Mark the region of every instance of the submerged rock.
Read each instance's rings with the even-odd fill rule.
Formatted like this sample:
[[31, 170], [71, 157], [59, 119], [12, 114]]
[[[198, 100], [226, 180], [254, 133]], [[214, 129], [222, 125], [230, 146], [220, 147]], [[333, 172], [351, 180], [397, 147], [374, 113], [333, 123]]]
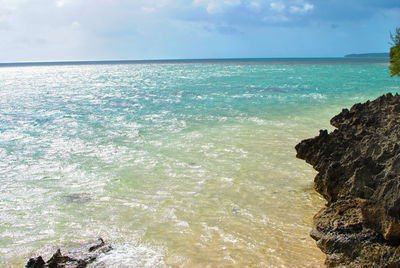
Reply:
[[89, 264], [93, 262], [102, 254], [112, 250], [111, 246], [106, 244], [102, 238], [99, 238], [97, 241], [69, 251], [64, 255], [62, 254], [59, 248], [46, 263], [41, 256], [34, 258], [29, 259], [25, 267], [28, 268], [84, 268]]
[[89, 202], [91, 199], [90, 195], [86, 193], [74, 193], [70, 194], [67, 194], [62, 196], [61, 198], [64, 202], [68, 203], [72, 203], [81, 204]]
[[296, 146], [297, 156], [313, 166], [318, 172], [314, 180], [314, 187], [329, 203], [315, 215], [311, 235], [317, 242], [317, 246], [327, 255], [326, 264], [330, 266], [337, 266], [341, 265], [373, 267], [400, 267], [400, 95], [387, 94], [373, 101], [362, 104], [355, 104], [350, 110], [346, 109], [331, 119], [331, 124], [338, 129], [330, 133], [322, 129], [317, 137], [303, 141]]

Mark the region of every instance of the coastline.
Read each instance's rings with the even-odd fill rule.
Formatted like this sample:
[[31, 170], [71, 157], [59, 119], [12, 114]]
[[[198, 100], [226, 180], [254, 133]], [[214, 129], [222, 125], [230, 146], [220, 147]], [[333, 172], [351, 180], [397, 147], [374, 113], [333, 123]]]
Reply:
[[315, 178], [315, 189], [329, 202], [315, 215], [311, 237], [316, 240], [318, 247], [327, 255], [325, 263], [329, 267], [345, 266], [397, 267], [400, 263], [399, 242], [400, 232], [398, 203], [400, 199], [399, 185], [400, 173], [400, 135], [400, 96], [389, 93], [378, 98], [374, 101], [353, 105], [351, 109], [343, 109], [341, 113], [331, 119], [331, 123], [336, 129], [329, 133], [325, 130], [320, 130], [319, 136], [311, 139], [304, 140], [296, 146], [297, 157], [304, 160], [311, 165], [319, 172]]

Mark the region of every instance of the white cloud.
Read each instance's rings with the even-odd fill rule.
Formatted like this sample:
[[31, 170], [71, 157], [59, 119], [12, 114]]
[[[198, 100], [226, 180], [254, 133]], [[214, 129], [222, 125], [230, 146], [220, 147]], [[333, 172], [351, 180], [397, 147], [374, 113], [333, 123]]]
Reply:
[[195, 0], [192, 2], [195, 7], [197, 7], [201, 6], [205, 8], [209, 14], [213, 14], [220, 13], [224, 12], [227, 8], [238, 6], [241, 4], [241, 0]]
[[62, 7], [65, 5], [66, 1], [67, 0], [60, 0], [56, 1], [56, 6], [61, 8]]
[[75, 21], [71, 24], [71, 28], [74, 30], [75, 30], [79, 29], [81, 25], [80, 24], [79, 22]]
[[290, 6], [290, 12], [294, 14], [303, 13], [305, 13], [314, 9], [314, 5], [309, 3], [304, 3], [304, 4], [300, 6], [296, 5]]
[[5, 9], [14, 10], [18, 9], [20, 5], [28, 1], [26, 0], [0, 0], [0, 9]]
[[281, 2], [271, 2], [270, 5], [271, 10], [279, 12], [285, 11], [283, 10], [286, 8], [285, 4], [284, 4]]
[[258, 1], [251, 1], [248, 5], [249, 9], [253, 11], [257, 12], [261, 11], [262, 7], [261, 3]]
[[[188, 36], [192, 44], [202, 49], [195, 41], [204, 40], [205, 50], [212, 48], [208, 44], [219, 38], [230, 41], [225, 37], [235, 38], [235, 35], [242, 34], [242, 38], [250, 32], [263, 31], [279, 26], [291, 30], [293, 25], [304, 28], [309, 27], [315, 21], [329, 21], [329, 26], [334, 22], [338, 24], [345, 19], [349, 21], [358, 21], [363, 18], [368, 18], [381, 9], [374, 9], [377, 4], [376, 0], [343, 0], [328, 1], [308, 0], [0, 0], [0, 32], [2, 36], [0, 62], [9, 59], [38, 59], [43, 55], [66, 57], [74, 58], [107, 57], [131, 57], [141, 58], [142, 51], [148, 51], [148, 55], [155, 57], [154, 50], [158, 49], [160, 57], [168, 56], [169, 47], [181, 53], [183, 47], [189, 51]], [[394, 3], [399, 0], [379, 1], [379, 5]], [[395, 15], [389, 16], [398, 18], [398, 11], [393, 11]], [[365, 16], [366, 9], [370, 12]], [[224, 51], [225, 46], [220, 50]], [[395, 25], [395, 20], [391, 24]]]

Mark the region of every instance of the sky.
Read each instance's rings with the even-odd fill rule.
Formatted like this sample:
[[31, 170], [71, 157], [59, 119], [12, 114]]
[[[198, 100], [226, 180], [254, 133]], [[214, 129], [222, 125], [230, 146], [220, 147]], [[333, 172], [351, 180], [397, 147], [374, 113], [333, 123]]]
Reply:
[[388, 52], [390, 47], [390, 33], [400, 26], [400, 0], [0, 0], [0, 62], [39, 61], [172, 59], [229, 58], [312, 57], [339, 57], [352, 53]]

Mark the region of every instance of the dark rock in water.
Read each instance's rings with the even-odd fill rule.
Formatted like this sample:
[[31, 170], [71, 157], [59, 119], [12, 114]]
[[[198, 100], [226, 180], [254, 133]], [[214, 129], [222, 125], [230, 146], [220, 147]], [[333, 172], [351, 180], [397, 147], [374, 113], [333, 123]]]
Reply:
[[64, 255], [62, 254], [60, 249], [57, 250], [47, 262], [44, 262], [43, 258], [40, 256], [36, 258], [31, 258], [28, 262], [25, 267], [28, 268], [84, 268], [89, 264], [93, 262], [102, 254], [112, 250], [112, 248], [110, 245], [106, 245], [103, 239], [99, 238], [97, 241], [69, 251]]
[[232, 213], [234, 213], [235, 214], [240, 212], [240, 208], [236, 207], [234, 208], [232, 208]]
[[45, 263], [42, 257], [40, 256], [36, 258], [37, 259], [33, 258], [29, 259], [27, 265], [26, 263], [26, 268], [43, 268], [45, 267]]
[[64, 202], [69, 203], [74, 203], [81, 204], [89, 202], [91, 199], [90, 195], [86, 193], [74, 193], [70, 194], [67, 194], [62, 196], [61, 198]]
[[296, 146], [297, 156], [313, 166], [318, 172], [314, 180], [314, 187], [328, 202], [326, 206], [314, 216], [314, 221], [311, 235], [317, 242], [318, 247], [327, 254], [326, 265], [331, 266], [346, 265], [368, 267], [400, 267], [400, 95], [387, 94], [373, 101], [362, 104], [355, 104], [350, 110], [346, 109], [331, 119], [331, 124], [338, 129], [330, 133], [322, 129], [317, 137], [303, 141]]
[[100, 237], [97, 241], [88, 245], [89, 247], [88, 251], [91, 252], [92, 252], [106, 245], [105, 244], [105, 243], [103, 239], [101, 238]]

